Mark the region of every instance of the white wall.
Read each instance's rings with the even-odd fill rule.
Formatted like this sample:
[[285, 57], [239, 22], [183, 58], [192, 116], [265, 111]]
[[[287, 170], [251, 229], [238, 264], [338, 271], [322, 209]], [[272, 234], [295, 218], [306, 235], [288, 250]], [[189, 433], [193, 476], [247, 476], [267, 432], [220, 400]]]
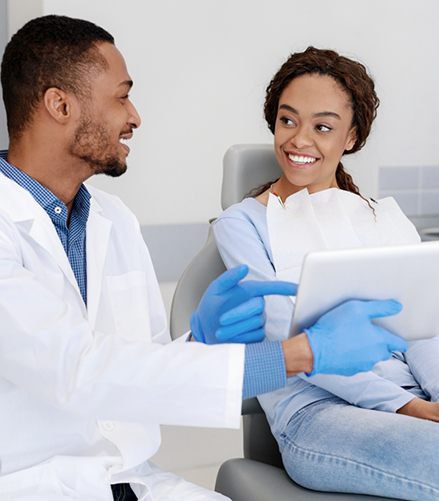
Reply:
[[220, 213], [221, 157], [231, 144], [247, 142], [270, 142], [271, 137], [262, 119], [262, 107], [265, 85], [290, 52], [304, 49], [310, 44], [323, 48], [332, 48], [366, 63], [376, 80], [382, 104], [372, 138], [362, 152], [346, 160], [365, 195], [377, 195], [377, 174], [379, 166], [439, 165], [439, 143], [435, 136], [439, 129], [438, 98], [439, 62], [436, 56], [439, 46], [437, 23], [439, 8], [438, 0], [369, 0], [363, 3], [347, 0], [131, 0], [43, 0], [43, 12], [63, 14], [89, 19], [108, 29], [126, 58], [129, 70], [135, 82], [132, 98], [143, 118], [143, 124], [131, 142], [130, 170], [121, 180], [97, 179], [96, 184], [120, 195], [138, 216], [142, 225], [201, 222]]

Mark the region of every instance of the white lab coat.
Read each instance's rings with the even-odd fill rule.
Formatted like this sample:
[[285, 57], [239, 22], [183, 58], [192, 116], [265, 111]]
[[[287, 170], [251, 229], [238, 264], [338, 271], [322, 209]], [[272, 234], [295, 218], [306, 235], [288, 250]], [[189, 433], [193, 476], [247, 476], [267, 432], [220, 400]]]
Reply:
[[203, 499], [187, 493], [184, 483], [171, 490], [177, 480], [168, 477], [146, 460], [156, 452], [160, 444], [160, 424], [230, 427], [239, 427], [242, 390], [244, 351], [243, 345], [223, 345], [211, 347], [194, 343], [170, 342], [164, 308], [150, 258], [135, 218], [119, 199], [89, 187], [92, 198], [86, 238], [88, 309], [84, 304], [67, 257], [51, 220], [29, 193], [14, 182], [0, 174], [0, 500], [53, 500], [79, 499], [90, 500], [112, 500], [109, 483], [131, 482], [140, 499], [166, 500], [171, 499]]

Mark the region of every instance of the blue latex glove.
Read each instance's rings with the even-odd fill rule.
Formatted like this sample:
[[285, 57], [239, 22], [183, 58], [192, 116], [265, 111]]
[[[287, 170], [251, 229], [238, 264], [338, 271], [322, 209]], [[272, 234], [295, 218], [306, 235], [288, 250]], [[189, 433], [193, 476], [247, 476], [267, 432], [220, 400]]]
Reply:
[[297, 291], [297, 285], [292, 283], [277, 281], [246, 281], [239, 283], [248, 273], [248, 268], [245, 264], [227, 271], [210, 284], [203, 296], [197, 309], [189, 320], [192, 334], [196, 340], [207, 344], [230, 343], [250, 343], [263, 341], [265, 337], [265, 315], [264, 310], [265, 304], [263, 296], [272, 294], [295, 295]]
[[390, 358], [392, 351], [406, 352], [408, 345], [405, 340], [390, 333], [384, 329], [371, 323], [371, 319], [398, 314], [402, 309], [402, 305], [394, 300], [370, 301], [350, 300], [340, 305], [323, 315], [315, 325], [309, 329], [305, 329], [314, 357], [313, 371], [310, 375], [321, 373], [336, 374], [350, 376], [358, 372], [368, 371], [378, 362]]

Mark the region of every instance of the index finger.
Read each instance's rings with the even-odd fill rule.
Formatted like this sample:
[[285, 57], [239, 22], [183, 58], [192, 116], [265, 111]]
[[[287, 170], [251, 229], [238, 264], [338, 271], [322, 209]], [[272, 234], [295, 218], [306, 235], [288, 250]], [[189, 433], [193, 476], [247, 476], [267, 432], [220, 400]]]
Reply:
[[242, 283], [241, 282], [241, 287], [245, 287], [251, 297], [270, 295], [296, 296], [298, 285], [291, 282], [277, 281], [247, 281]]
[[218, 278], [213, 281], [209, 287], [211, 288], [210, 290], [215, 294], [221, 294], [231, 289], [235, 286], [247, 275], [248, 271], [248, 265], [241, 265], [230, 269], [221, 274]]

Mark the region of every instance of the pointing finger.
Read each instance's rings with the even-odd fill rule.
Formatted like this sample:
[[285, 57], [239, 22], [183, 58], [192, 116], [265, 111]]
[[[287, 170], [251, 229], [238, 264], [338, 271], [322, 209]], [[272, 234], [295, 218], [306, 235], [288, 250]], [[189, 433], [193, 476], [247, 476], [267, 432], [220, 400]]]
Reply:
[[297, 292], [298, 285], [290, 282], [276, 281], [247, 281], [240, 285], [247, 288], [250, 295], [254, 297], [257, 296], [274, 295], [295, 296]]
[[248, 271], [248, 265], [241, 265], [236, 267], [235, 267], [228, 270], [219, 276], [211, 285], [212, 289], [211, 289], [214, 294], [221, 294], [231, 289], [235, 286], [247, 275]]

